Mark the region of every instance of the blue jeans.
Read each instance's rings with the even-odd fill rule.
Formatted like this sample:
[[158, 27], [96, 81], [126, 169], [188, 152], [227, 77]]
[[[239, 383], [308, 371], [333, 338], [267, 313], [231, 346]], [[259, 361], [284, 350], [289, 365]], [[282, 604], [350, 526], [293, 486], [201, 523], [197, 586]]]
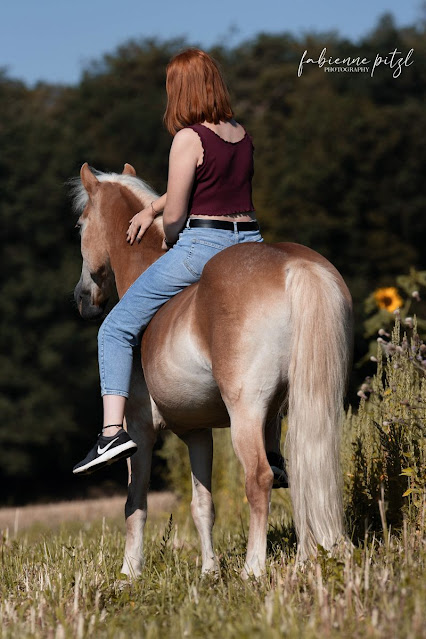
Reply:
[[101, 326], [98, 335], [98, 349], [101, 390], [101, 394], [117, 395], [128, 397], [129, 393], [133, 354], [133, 348], [139, 345], [141, 334], [160, 307], [175, 295], [191, 284], [199, 280], [206, 262], [223, 249], [238, 243], [263, 241], [259, 231], [238, 231], [234, 223], [234, 231], [208, 228], [185, 228], [179, 235], [177, 243], [139, 276], [108, 315]]

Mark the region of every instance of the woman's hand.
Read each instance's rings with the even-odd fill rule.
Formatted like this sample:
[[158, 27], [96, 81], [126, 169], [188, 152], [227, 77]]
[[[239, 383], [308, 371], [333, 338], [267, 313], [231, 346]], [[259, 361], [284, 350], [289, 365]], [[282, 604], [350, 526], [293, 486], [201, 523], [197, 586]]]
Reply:
[[151, 205], [138, 212], [129, 222], [129, 227], [127, 231], [127, 241], [132, 245], [136, 238], [139, 243], [147, 229], [149, 228], [155, 218], [155, 214]]

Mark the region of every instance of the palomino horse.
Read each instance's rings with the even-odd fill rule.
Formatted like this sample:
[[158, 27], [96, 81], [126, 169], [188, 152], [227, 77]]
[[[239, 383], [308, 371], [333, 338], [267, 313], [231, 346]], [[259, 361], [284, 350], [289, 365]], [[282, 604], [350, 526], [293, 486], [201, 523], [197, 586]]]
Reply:
[[[129, 460], [129, 488], [125, 511], [127, 532], [123, 572], [131, 576], [140, 574], [143, 561], [143, 531], [147, 513], [147, 495], [153, 446], [159, 429], [171, 429], [188, 445], [192, 471], [192, 514], [201, 539], [203, 572], [218, 569], [212, 542], [214, 511], [211, 494], [212, 427], [231, 427], [232, 444], [245, 472], [245, 488], [250, 510], [250, 525], [244, 574], [260, 575], [265, 567], [267, 522], [273, 475], [265, 455], [265, 438], [271, 440], [281, 410], [288, 409], [289, 428], [286, 443], [289, 479], [300, 558], [315, 552], [318, 544], [329, 550], [344, 536], [339, 441], [343, 401], [351, 357], [352, 341], [352, 306], [350, 294], [339, 272], [323, 257], [307, 247], [292, 243], [245, 243], [228, 248], [209, 260], [198, 283], [190, 286], [166, 303], [156, 314], [143, 334], [141, 348], [142, 362], [135, 356], [130, 397], [127, 403], [126, 424], [139, 449]], [[114, 282], [121, 297], [134, 280], [162, 254], [162, 219], [157, 217], [138, 245], [125, 242], [129, 219], [157, 196], [136, 174], [132, 166], [126, 164], [122, 175], [92, 172], [86, 163], [81, 170], [81, 180], [74, 185], [74, 206], [80, 215], [78, 223], [81, 229], [82, 273], [74, 294], [81, 316], [93, 318], [102, 315]]]

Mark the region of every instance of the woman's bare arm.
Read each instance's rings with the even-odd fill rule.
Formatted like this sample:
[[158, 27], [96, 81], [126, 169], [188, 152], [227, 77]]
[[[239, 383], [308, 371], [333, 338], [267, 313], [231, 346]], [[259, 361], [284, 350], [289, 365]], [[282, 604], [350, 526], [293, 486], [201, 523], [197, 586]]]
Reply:
[[200, 158], [201, 143], [197, 134], [192, 129], [183, 129], [175, 135], [171, 148], [169, 159], [169, 170], [166, 202], [163, 215], [163, 222], [166, 241], [171, 244], [175, 243], [187, 217], [189, 200], [194, 180], [197, 164]]

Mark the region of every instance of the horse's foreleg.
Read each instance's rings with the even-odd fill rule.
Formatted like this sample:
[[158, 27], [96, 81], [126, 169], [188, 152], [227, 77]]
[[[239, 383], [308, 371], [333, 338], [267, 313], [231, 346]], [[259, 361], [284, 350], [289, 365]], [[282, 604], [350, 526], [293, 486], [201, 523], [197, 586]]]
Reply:
[[246, 577], [251, 574], [257, 577], [261, 575], [264, 570], [266, 559], [267, 523], [270, 497], [273, 480], [273, 474], [266, 457], [264, 439], [264, 419], [259, 415], [256, 419], [254, 410], [246, 412], [233, 411], [231, 415], [231, 432], [234, 449], [244, 469], [246, 494], [250, 509], [250, 524], [246, 560], [242, 576]]
[[132, 578], [140, 575], [143, 564], [143, 534], [147, 516], [147, 496], [150, 478], [153, 446], [157, 437], [152, 425], [140, 426], [136, 429], [132, 423], [129, 431], [133, 440], [138, 444], [138, 451], [127, 460], [129, 473], [128, 495], [125, 507], [126, 525], [126, 541], [122, 572]]
[[213, 451], [212, 432], [210, 428], [191, 432], [181, 437], [188, 447], [192, 473], [192, 488], [193, 492], [191, 506], [191, 510], [194, 522], [200, 536], [202, 556], [202, 573], [218, 571], [218, 563], [212, 546], [212, 531], [215, 515], [211, 492], [211, 482]]

